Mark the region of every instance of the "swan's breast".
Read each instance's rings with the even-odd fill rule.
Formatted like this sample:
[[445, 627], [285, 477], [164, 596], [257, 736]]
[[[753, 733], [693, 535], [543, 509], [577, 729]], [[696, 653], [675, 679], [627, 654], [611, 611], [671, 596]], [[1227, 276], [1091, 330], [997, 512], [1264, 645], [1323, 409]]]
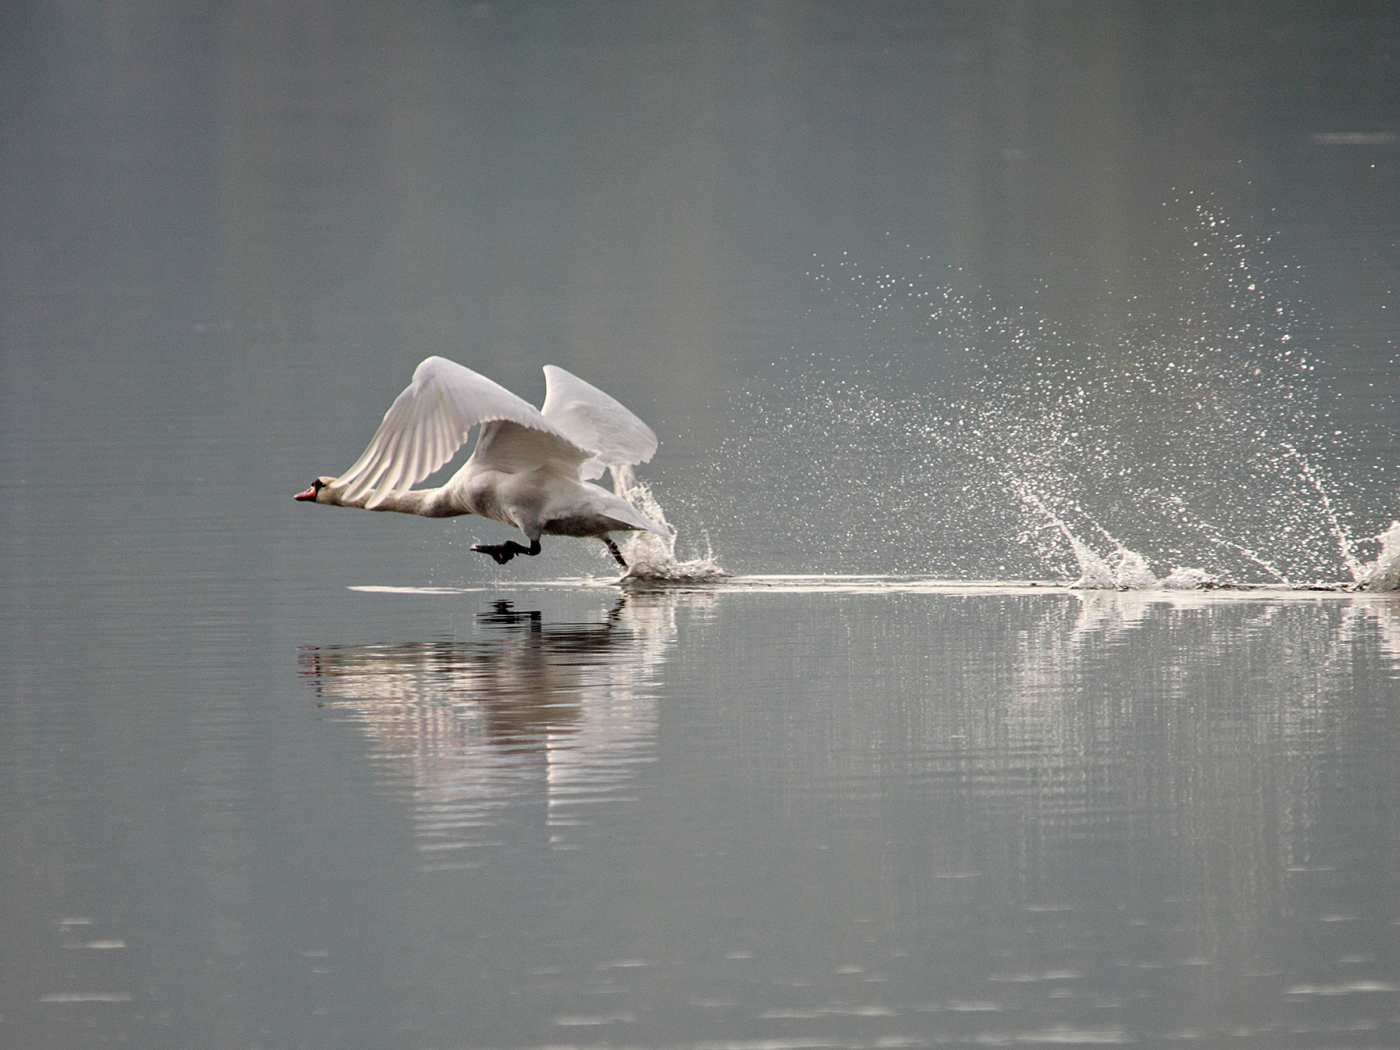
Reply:
[[459, 488], [460, 498], [469, 512], [520, 528], [529, 535], [544, 513], [545, 507], [552, 502], [552, 491], [560, 480], [542, 469], [520, 473], [490, 469], [484, 470], [477, 469], [463, 479]]
[[512, 525], [516, 524], [507, 513], [502, 496], [502, 479], [508, 476], [496, 471], [479, 471], [463, 479], [458, 489], [458, 499], [470, 513]]

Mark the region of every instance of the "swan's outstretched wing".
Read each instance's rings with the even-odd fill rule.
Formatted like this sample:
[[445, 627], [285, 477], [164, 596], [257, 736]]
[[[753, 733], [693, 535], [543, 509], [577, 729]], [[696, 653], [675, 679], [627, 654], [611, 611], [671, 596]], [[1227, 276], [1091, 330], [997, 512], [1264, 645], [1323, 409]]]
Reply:
[[583, 464], [581, 470], [583, 478], [592, 479], [601, 475], [605, 467], [616, 465], [630, 465], [648, 461], [658, 448], [658, 439], [650, 427], [610, 395], [557, 366], [545, 365], [544, 369], [547, 385], [546, 399], [541, 409], [541, 414], [574, 444], [593, 453], [593, 458]]
[[343, 498], [355, 501], [369, 493], [367, 507], [372, 508], [391, 493], [406, 490], [444, 465], [466, 441], [472, 426], [497, 421], [515, 423], [537, 437], [542, 459], [559, 458], [582, 464], [593, 450], [578, 448], [571, 438], [527, 402], [481, 374], [436, 355], [419, 364], [408, 387], [393, 402], [371, 442], [353, 466], [331, 484], [344, 490]]

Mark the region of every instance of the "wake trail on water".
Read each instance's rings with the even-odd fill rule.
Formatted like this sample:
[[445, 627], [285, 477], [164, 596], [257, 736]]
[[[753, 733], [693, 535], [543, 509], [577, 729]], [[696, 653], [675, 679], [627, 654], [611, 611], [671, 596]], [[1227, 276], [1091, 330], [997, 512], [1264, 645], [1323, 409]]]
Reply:
[[1319, 341], [1292, 280], [1266, 262], [1264, 244], [1245, 242], [1217, 213], [1186, 199], [1180, 258], [1144, 261], [1154, 295], [1098, 304], [1116, 319], [1106, 335], [1092, 316], [1067, 332], [1022, 304], [1007, 310], [988, 296], [960, 293], [922, 273], [868, 272], [846, 256], [815, 266], [812, 276], [833, 307], [864, 326], [856, 349], [776, 365], [774, 390], [751, 389], [738, 406], [757, 422], [720, 451], [722, 462], [777, 464], [760, 482], [730, 476], [709, 503], [747, 521], [761, 504], [764, 519], [804, 523], [787, 548], [804, 571], [929, 573], [963, 579], [1072, 579], [1082, 589], [1200, 589], [1262, 586], [1380, 591], [1400, 589], [1400, 523], [1374, 531], [1395, 514], [1389, 462], [1362, 463], [1361, 448], [1394, 448], [1394, 436], [1356, 433], [1330, 420], [1317, 374]]

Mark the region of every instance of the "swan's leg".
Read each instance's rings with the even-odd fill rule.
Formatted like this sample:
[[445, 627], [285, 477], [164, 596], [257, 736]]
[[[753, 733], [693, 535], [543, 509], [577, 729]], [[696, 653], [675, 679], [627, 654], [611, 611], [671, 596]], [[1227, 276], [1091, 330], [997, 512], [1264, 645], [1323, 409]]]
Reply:
[[518, 554], [533, 556], [538, 555], [542, 550], [540, 542], [536, 537], [528, 548], [512, 540], [493, 545], [476, 544], [471, 547], [472, 551], [488, 554], [499, 564], [504, 565]]
[[612, 556], [625, 571], [629, 568], [621, 553], [619, 548], [610, 536], [600, 537], [607, 547]]

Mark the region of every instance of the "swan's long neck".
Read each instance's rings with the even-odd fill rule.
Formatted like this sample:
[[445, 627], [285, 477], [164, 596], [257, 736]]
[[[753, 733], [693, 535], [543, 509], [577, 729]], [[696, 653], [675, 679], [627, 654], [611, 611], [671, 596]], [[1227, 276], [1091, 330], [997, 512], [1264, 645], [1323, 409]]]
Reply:
[[334, 486], [326, 486], [317, 493], [317, 502], [340, 506], [354, 507], [380, 511], [389, 511], [434, 517], [460, 514], [460, 510], [449, 507], [441, 497], [444, 492], [441, 488], [418, 490], [411, 490], [389, 494], [373, 506], [368, 506], [369, 494], [352, 499], [344, 499], [341, 492], [336, 490]]

